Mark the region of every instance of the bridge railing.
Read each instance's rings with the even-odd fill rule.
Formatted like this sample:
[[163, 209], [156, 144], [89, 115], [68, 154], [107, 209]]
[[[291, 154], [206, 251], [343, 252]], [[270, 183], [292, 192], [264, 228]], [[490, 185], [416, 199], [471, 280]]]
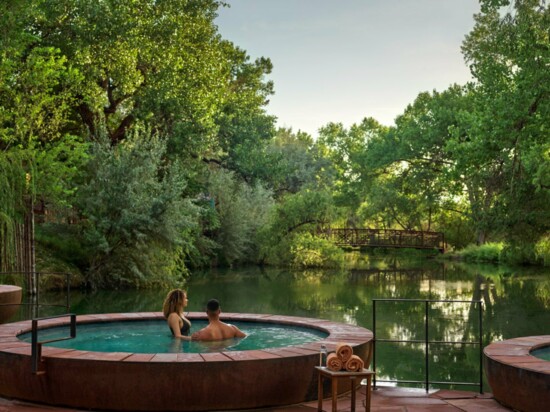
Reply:
[[444, 233], [440, 232], [415, 231], [409, 230], [383, 229], [366, 229], [344, 228], [330, 228], [322, 231], [321, 235], [340, 246], [358, 246], [402, 248], [437, 249], [444, 252], [445, 246]]

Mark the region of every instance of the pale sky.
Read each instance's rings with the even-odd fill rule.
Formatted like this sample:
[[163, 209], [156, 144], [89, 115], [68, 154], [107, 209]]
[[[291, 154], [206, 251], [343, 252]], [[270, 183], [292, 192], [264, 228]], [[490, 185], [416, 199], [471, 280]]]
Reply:
[[373, 117], [383, 124], [391, 125], [396, 117], [423, 91], [444, 90], [454, 83], [463, 84], [472, 79], [460, 50], [461, 42], [474, 26], [473, 15], [479, 12], [478, 0], [226, 0], [230, 7], [220, 9], [216, 23], [222, 36], [248, 52], [252, 60], [262, 56], [270, 58], [274, 67], [269, 79], [274, 81], [275, 95], [271, 96], [267, 111], [278, 118], [277, 126], [305, 131], [315, 137], [319, 128], [330, 122], [341, 122], [347, 127], [367, 117]]

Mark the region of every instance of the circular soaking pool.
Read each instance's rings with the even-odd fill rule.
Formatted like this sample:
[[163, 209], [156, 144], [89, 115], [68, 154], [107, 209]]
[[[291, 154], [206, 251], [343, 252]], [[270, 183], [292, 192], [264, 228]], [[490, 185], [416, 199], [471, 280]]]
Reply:
[[542, 359], [548, 361], [550, 361], [550, 346], [547, 346], [542, 348], [531, 351], [531, 355], [537, 358]]
[[[59, 342], [42, 348], [41, 374], [32, 374], [31, 344], [25, 341], [32, 327], [30, 321], [0, 325], [0, 396], [48, 404], [88, 409], [125, 410], [132, 411], [221, 410], [257, 408], [293, 404], [317, 398], [317, 378], [314, 368], [318, 363], [320, 346], [324, 343], [330, 352], [340, 342], [347, 342], [369, 366], [371, 353], [372, 332], [361, 327], [318, 319], [258, 314], [223, 314], [223, 320], [247, 328], [288, 328], [292, 331], [308, 332], [314, 334], [301, 343], [285, 343], [277, 348], [276, 343], [255, 349], [247, 349], [243, 346], [209, 349], [193, 352], [183, 344], [179, 347], [169, 347], [166, 351], [148, 352], [136, 350], [118, 349], [101, 352], [96, 350], [63, 348]], [[170, 333], [161, 313], [132, 313], [126, 314], [85, 315], [77, 317], [77, 335], [87, 324], [120, 326], [119, 322], [141, 323], [146, 322], [156, 323], [162, 337]], [[40, 321], [39, 341], [45, 339], [49, 329], [64, 327], [67, 334], [69, 317]], [[196, 328], [207, 318], [201, 313], [190, 313], [189, 317]], [[338, 388], [339, 393], [349, 391], [349, 383]]]
[[547, 410], [550, 403], [550, 362], [543, 357], [543, 353], [549, 354], [550, 342], [550, 335], [542, 335], [516, 338], [492, 343], [484, 349], [484, 368], [495, 399], [501, 403], [518, 411], [535, 412]]
[[[230, 339], [212, 342], [184, 341], [173, 338], [164, 319], [152, 319], [154, 320], [91, 323], [79, 325], [77, 336], [73, 339], [58, 341], [46, 344], [45, 346], [80, 350], [103, 352], [160, 353], [205, 353], [212, 352], [252, 350], [293, 346], [313, 342], [327, 337], [328, 333], [318, 329], [307, 328], [295, 325], [286, 325], [263, 322], [250, 322], [238, 321], [233, 323], [248, 335], [243, 339]], [[38, 335], [38, 341], [48, 341], [62, 338], [68, 335], [67, 327], [41, 329]], [[193, 321], [191, 333], [198, 331], [209, 323], [203, 320]], [[31, 342], [31, 333], [27, 333], [17, 337], [26, 342]]]

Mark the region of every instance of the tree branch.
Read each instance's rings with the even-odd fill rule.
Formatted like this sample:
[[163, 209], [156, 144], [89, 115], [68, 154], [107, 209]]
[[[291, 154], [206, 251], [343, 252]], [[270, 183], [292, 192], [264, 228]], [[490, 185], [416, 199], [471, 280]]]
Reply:
[[287, 234], [289, 234], [298, 228], [307, 224], [316, 223], [324, 223], [323, 221], [316, 219], [310, 219], [312, 220], [307, 220], [303, 222], [298, 223], [298, 224], [291, 227], [287, 229]]
[[131, 114], [130, 114], [124, 118], [121, 122], [116, 130], [110, 133], [110, 137], [111, 143], [114, 146], [125, 138], [127, 130], [133, 122], [135, 117]]

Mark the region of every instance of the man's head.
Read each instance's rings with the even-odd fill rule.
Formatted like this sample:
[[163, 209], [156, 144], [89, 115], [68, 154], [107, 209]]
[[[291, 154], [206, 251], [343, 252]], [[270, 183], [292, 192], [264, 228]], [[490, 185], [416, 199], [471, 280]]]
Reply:
[[214, 317], [219, 315], [220, 311], [220, 305], [218, 300], [216, 299], [210, 299], [207, 303], [207, 315], [210, 317]]

